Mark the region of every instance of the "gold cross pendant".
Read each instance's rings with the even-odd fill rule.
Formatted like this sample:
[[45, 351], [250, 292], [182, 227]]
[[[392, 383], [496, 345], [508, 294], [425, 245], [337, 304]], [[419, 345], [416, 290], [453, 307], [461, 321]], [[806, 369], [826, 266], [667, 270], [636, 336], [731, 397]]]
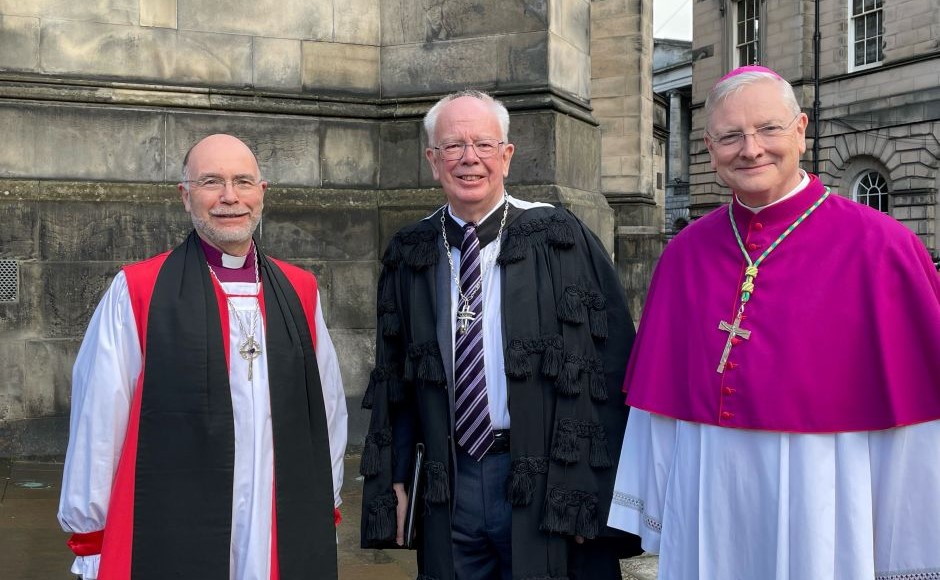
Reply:
[[718, 374], [723, 373], [729, 357], [733, 339], [739, 337], [748, 340], [752, 331], [741, 328], [740, 325], [742, 318], [742, 312], [739, 311], [732, 325], [724, 321], [720, 321], [719, 330], [729, 333], [717, 370]]
[[248, 379], [252, 381], [253, 375], [253, 363], [254, 359], [258, 358], [262, 352], [260, 346], [255, 339], [253, 335], [249, 335], [240, 346], [239, 351], [242, 358], [248, 362]]

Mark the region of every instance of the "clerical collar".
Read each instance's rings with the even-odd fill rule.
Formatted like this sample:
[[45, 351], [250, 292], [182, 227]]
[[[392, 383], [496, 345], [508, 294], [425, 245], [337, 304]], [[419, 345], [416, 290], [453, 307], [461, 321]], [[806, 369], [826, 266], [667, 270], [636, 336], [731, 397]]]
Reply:
[[[522, 211], [512, 203], [512, 198], [508, 193], [504, 193], [498, 204], [487, 213], [477, 224], [476, 231], [482, 248], [495, 239], [499, 231], [503, 210], [503, 204], [509, 201], [507, 227]], [[451, 246], [459, 248], [463, 238], [463, 226], [468, 222], [451, 213], [449, 204], [442, 209], [447, 213], [446, 225], [448, 242]]]
[[206, 257], [208, 263], [212, 266], [214, 271], [221, 282], [248, 282], [252, 284], [255, 280], [253, 242], [245, 256], [234, 256], [224, 253], [200, 238], [199, 240]]
[[735, 201], [742, 207], [747, 209], [755, 214], [764, 209], [780, 203], [802, 191], [809, 183], [810, 179], [808, 174], [803, 169], [798, 169], [802, 177], [801, 180], [795, 188], [782, 197], [766, 205], [755, 207], [749, 206], [743, 203], [737, 195], [734, 196]]

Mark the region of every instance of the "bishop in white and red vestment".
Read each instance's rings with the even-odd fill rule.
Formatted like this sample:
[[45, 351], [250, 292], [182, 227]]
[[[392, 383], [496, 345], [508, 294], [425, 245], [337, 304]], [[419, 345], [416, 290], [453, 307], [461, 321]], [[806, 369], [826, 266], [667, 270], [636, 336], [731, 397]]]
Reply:
[[[116, 277], [93, 316], [74, 367], [70, 434], [59, 514], [63, 528], [74, 533], [69, 543], [77, 557], [72, 571], [88, 579], [152, 579], [180, 578], [258, 580], [336, 577], [336, 524], [346, 439], [346, 405], [335, 351], [324, 323], [315, 276], [256, 251], [241, 259], [223, 254], [193, 234], [175, 250], [124, 268]], [[251, 332], [255, 341], [247, 341], [245, 322], [258, 307], [261, 314]]]

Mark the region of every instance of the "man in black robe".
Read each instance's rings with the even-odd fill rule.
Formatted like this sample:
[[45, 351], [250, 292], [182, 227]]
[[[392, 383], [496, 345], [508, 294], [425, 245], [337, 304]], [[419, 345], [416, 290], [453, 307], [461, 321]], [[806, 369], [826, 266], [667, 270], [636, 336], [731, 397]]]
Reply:
[[[635, 332], [614, 267], [598, 239], [572, 213], [546, 204], [525, 202], [508, 196], [503, 185], [515, 147], [508, 140], [509, 115], [501, 103], [480, 92], [466, 91], [443, 98], [424, 117], [430, 146], [425, 155], [449, 202], [427, 218], [396, 233], [385, 253], [378, 291], [376, 364], [362, 405], [373, 410], [360, 469], [365, 478], [362, 530], [363, 547], [391, 547], [410, 543], [404, 528], [409, 501], [414, 501], [420, 579], [620, 579], [619, 559], [639, 552], [637, 539], [605, 527], [614, 479], [613, 458], [618, 457], [627, 413], [621, 404], [623, 372]], [[425, 449], [416, 490], [411, 488], [416, 446]]]

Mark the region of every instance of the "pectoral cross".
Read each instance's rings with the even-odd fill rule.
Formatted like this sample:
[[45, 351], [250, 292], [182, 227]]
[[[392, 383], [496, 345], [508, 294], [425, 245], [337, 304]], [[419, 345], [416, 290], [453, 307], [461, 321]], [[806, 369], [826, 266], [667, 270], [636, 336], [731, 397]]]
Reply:
[[253, 373], [253, 363], [254, 359], [258, 358], [262, 352], [260, 346], [255, 339], [253, 335], [248, 335], [248, 336], [241, 345], [239, 349], [239, 352], [242, 358], [248, 362], [248, 379], [252, 381]]
[[737, 336], [746, 340], [750, 337], [751, 331], [741, 328], [740, 325], [742, 318], [742, 313], [739, 311], [732, 325], [724, 321], [720, 321], [719, 330], [723, 331], [728, 333], [728, 338], [717, 369], [717, 373], [723, 373], [729, 357], [733, 341]]
[[471, 308], [469, 302], [464, 301], [462, 307], [458, 309], [457, 316], [458, 330], [460, 334], [466, 333], [470, 324], [476, 319], [476, 313]]

